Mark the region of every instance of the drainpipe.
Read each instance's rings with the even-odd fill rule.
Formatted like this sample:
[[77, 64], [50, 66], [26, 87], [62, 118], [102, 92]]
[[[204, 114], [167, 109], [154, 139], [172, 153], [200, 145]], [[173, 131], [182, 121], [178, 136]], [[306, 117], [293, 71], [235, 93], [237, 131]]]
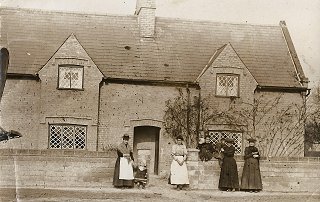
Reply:
[[99, 136], [100, 120], [100, 108], [101, 92], [101, 88], [103, 87], [104, 83], [103, 79], [102, 79], [99, 84], [98, 100], [98, 108], [97, 123], [97, 131], [96, 146], [96, 151], [99, 151]]
[[190, 129], [190, 91], [188, 83], [186, 87], [187, 95], [187, 131], [188, 141], [188, 145], [189, 147], [191, 142]]

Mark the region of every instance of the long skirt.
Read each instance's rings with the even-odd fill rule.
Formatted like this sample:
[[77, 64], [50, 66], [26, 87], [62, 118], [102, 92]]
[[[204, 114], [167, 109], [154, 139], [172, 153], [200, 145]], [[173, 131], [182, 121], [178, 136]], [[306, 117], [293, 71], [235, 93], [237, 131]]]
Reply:
[[119, 179], [120, 169], [120, 158], [122, 157], [118, 157], [116, 161], [115, 166], [113, 180], [113, 185], [116, 187], [132, 187], [134, 186], [134, 182], [133, 179], [127, 180], [123, 179]]
[[[170, 184], [174, 185], [185, 184], [189, 184], [189, 181], [187, 167], [186, 163], [185, 161], [181, 167], [176, 160], [173, 160], [171, 164], [170, 175]], [[183, 156], [177, 156], [178, 160], [181, 161], [183, 160]]]
[[239, 189], [239, 180], [238, 176], [237, 165], [235, 159], [232, 157], [224, 157], [223, 160], [221, 168], [220, 176], [219, 181], [219, 188], [222, 189]]
[[246, 159], [244, 164], [242, 176], [241, 181], [241, 186], [240, 188], [244, 190], [262, 190], [262, 183], [261, 176], [258, 159], [253, 158], [249, 158], [247, 159]]

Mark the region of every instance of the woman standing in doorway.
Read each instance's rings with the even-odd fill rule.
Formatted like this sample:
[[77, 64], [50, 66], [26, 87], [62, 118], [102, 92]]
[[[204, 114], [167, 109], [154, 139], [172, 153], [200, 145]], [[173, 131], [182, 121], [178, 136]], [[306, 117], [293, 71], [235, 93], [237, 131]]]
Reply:
[[177, 190], [182, 190], [183, 186], [189, 184], [189, 181], [187, 167], [186, 162], [185, 162], [187, 158], [187, 151], [186, 147], [183, 143], [183, 137], [179, 135], [176, 139], [176, 143], [172, 147], [172, 151], [171, 155], [173, 158], [171, 165], [170, 174], [170, 184], [175, 185], [177, 185]]
[[123, 134], [123, 140], [121, 144], [117, 147], [117, 153], [118, 157], [116, 161], [113, 180], [113, 185], [118, 188], [131, 188], [134, 186], [133, 167], [132, 165], [134, 160], [132, 150], [129, 144], [128, 145], [129, 139], [129, 135], [125, 134], [124, 136]]
[[245, 159], [243, 170], [241, 181], [241, 190], [243, 190], [253, 192], [257, 192], [262, 190], [262, 183], [260, 170], [259, 161], [260, 156], [258, 150], [255, 146], [256, 139], [251, 138], [247, 140], [249, 141], [249, 147], [245, 147], [245, 152], [244, 161]]
[[227, 191], [235, 191], [239, 189], [239, 180], [238, 176], [237, 165], [235, 159], [234, 160], [235, 147], [232, 145], [234, 141], [231, 139], [227, 138], [226, 140], [225, 138], [225, 145], [221, 150], [223, 154], [224, 157], [223, 157], [220, 175], [219, 184], [219, 189]]

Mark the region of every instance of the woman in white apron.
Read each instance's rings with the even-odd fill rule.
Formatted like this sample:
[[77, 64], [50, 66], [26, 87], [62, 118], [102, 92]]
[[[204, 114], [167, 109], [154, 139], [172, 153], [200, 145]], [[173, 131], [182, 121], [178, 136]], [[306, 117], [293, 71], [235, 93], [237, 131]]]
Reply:
[[183, 139], [181, 135], [176, 138], [176, 144], [172, 146], [172, 152], [171, 154], [173, 158], [171, 165], [170, 174], [170, 184], [175, 185], [177, 185], [177, 190], [182, 190], [183, 186], [189, 184], [189, 181], [187, 167], [186, 162], [185, 162], [187, 158], [187, 151], [186, 146], [182, 143]]
[[125, 134], [123, 137], [123, 141], [117, 148], [117, 153], [118, 157], [116, 161], [113, 180], [113, 185], [118, 188], [131, 188], [135, 185], [133, 180], [134, 179], [133, 172], [133, 167], [132, 165], [134, 160], [133, 155], [132, 149], [128, 143], [129, 139], [129, 135]]

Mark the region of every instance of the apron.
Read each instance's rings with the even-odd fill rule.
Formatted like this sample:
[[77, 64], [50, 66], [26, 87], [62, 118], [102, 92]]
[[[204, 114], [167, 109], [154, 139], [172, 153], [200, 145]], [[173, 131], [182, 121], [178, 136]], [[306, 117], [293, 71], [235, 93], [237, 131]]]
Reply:
[[132, 180], [134, 179], [133, 172], [133, 168], [132, 161], [128, 161], [128, 159], [124, 157], [120, 157], [120, 164], [119, 179], [128, 180]]

